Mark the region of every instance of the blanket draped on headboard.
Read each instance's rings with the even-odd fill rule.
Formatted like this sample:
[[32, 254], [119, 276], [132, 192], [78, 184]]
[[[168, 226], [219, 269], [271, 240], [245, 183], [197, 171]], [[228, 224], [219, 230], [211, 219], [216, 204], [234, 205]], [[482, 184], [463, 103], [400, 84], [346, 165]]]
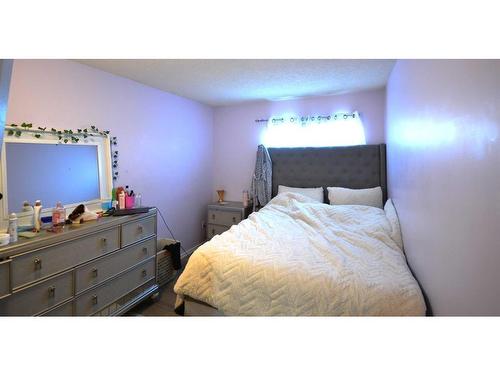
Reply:
[[263, 206], [271, 200], [272, 192], [272, 164], [270, 156], [264, 145], [259, 145], [257, 151], [255, 169], [252, 184], [253, 206], [255, 212], [257, 206]]

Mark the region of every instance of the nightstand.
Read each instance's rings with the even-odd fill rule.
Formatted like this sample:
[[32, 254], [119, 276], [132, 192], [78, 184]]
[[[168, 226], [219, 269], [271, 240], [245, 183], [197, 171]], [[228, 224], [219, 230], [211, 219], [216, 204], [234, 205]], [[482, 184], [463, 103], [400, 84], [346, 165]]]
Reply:
[[214, 203], [208, 205], [207, 235], [207, 239], [209, 240], [214, 236], [222, 233], [227, 230], [233, 225], [235, 225], [247, 218], [251, 211], [251, 207], [244, 208], [242, 202], [224, 202], [224, 204]]

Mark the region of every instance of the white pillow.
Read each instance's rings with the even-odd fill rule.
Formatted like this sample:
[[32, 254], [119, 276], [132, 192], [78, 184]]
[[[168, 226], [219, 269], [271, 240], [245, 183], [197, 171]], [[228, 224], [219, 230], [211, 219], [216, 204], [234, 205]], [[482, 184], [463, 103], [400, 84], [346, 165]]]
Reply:
[[278, 188], [278, 194], [288, 192], [298, 193], [313, 199], [321, 203], [325, 202], [324, 201], [323, 193], [323, 189], [322, 187], [314, 188], [299, 188], [289, 187], [281, 185], [279, 185]]
[[338, 187], [328, 187], [328, 197], [331, 205], [363, 205], [376, 207], [382, 209], [383, 200], [381, 186], [373, 188], [365, 189], [353, 189]]

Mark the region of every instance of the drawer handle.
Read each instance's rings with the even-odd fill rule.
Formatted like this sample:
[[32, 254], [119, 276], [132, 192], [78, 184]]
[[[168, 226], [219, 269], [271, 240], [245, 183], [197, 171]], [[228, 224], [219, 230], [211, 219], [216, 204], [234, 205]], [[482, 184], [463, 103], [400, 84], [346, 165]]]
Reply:
[[35, 270], [41, 270], [42, 266], [42, 260], [38, 258], [35, 258], [34, 262]]
[[98, 303], [98, 297], [97, 295], [93, 295], [92, 298], [92, 303], [93, 305], [97, 305]]
[[147, 272], [146, 269], [143, 269], [142, 272], [142, 276], [145, 277], [147, 276]]
[[55, 290], [56, 290], [55, 286], [52, 286], [48, 288], [48, 294], [49, 298], [54, 298], [55, 296]]
[[143, 227], [144, 226], [140, 225], [137, 227], [138, 233], [142, 234], [143, 232]]
[[233, 217], [232, 218], [233, 223], [236, 223], [236, 219], [237, 218]]
[[147, 247], [143, 247], [142, 251], [143, 251], [144, 254], [147, 254], [148, 250], [148, 248]]
[[101, 238], [101, 244], [104, 246], [108, 245], [107, 244], [107, 239], [105, 238]]
[[98, 269], [94, 268], [93, 270], [92, 268], [92, 274], [94, 278], [97, 278], [98, 276]]

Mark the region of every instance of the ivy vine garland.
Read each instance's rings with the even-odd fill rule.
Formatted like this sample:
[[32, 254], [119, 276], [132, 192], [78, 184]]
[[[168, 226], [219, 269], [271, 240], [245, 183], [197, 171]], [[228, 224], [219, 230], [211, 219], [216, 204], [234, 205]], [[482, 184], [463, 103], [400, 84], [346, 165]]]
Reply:
[[6, 128], [7, 135], [12, 136], [20, 137], [23, 131], [34, 132], [33, 136], [36, 138], [40, 138], [45, 133], [50, 133], [50, 134], [58, 137], [59, 141], [66, 143], [70, 142], [77, 143], [80, 141], [80, 137], [86, 138], [90, 136], [102, 136], [107, 137], [109, 134], [109, 130], [102, 131], [93, 125], [89, 127], [91, 128], [76, 129], [76, 131], [69, 129], [58, 130], [54, 128], [47, 130], [47, 127], [37, 127], [37, 129], [33, 129], [33, 124], [23, 122], [21, 125], [11, 124]]
[[[80, 141], [81, 137], [86, 138], [94, 136], [99, 136], [108, 137], [110, 132], [108, 129], [103, 131], [92, 125], [88, 128], [76, 129], [76, 131], [69, 129], [58, 130], [54, 128], [47, 130], [47, 127], [37, 127], [35, 130], [32, 123], [24, 123], [19, 125], [14, 123], [7, 126], [5, 130], [8, 136], [13, 136], [20, 137], [23, 132], [31, 132], [35, 138], [39, 139], [44, 134], [49, 134], [58, 137], [59, 142], [62, 142], [66, 144], [71, 141], [71, 143], [77, 143]], [[113, 180], [117, 180], [119, 172], [117, 171], [118, 167], [118, 150], [114, 150], [112, 153], [113, 160], [111, 165], [114, 170], [113, 175]], [[113, 146], [117, 147], [117, 137], [111, 137], [111, 148], [113, 149]]]

